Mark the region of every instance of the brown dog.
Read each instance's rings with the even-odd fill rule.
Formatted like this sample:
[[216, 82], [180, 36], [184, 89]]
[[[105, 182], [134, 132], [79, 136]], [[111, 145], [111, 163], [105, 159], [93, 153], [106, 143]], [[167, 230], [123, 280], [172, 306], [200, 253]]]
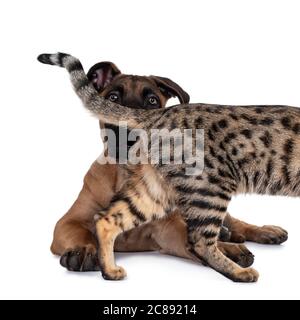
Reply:
[[[99, 270], [99, 264], [97, 258], [97, 242], [94, 233], [94, 215], [107, 206], [124, 181], [122, 169], [118, 165], [110, 164], [100, 164], [95, 160], [84, 179], [84, 185], [77, 199], [68, 212], [56, 223], [51, 251], [56, 254], [61, 256], [61, 265], [72, 271], [94, 271]], [[92, 67], [88, 73], [88, 77], [98, 91], [100, 95], [122, 105], [148, 109], [165, 107], [167, 100], [171, 97], [178, 97], [181, 103], [189, 103], [189, 95], [178, 85], [169, 79], [155, 76], [146, 77], [121, 74], [120, 70], [111, 62], [101, 62]], [[164, 219], [147, 224], [120, 235], [115, 241], [115, 251], [148, 251], [157, 250], [164, 253], [199, 261], [187, 248], [187, 233], [185, 224], [179, 214], [175, 212]], [[285, 234], [280, 227], [271, 226], [257, 227], [238, 220], [227, 214], [225, 225], [229, 231], [229, 240], [235, 242], [243, 242], [247, 240], [261, 243], [278, 244], [286, 240]], [[245, 267], [253, 264], [253, 254], [243, 245], [238, 245], [219, 241], [219, 248], [234, 261]], [[117, 127], [108, 127], [117, 131]], [[101, 127], [107, 127], [100, 122]]]

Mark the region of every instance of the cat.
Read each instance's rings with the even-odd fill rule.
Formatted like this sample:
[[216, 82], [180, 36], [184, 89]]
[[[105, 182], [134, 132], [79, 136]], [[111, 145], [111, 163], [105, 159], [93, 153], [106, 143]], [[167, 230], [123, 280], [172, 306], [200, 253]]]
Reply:
[[197, 145], [195, 130], [203, 130], [204, 136], [203, 152], [204, 156], [204, 170], [199, 174], [187, 174], [187, 170], [197, 166], [197, 157], [192, 166], [184, 161], [180, 163], [165, 164], [160, 157], [158, 164], [145, 163], [133, 165], [130, 163], [123, 165], [129, 174], [129, 180], [113, 200], [105, 212], [101, 213], [95, 224], [99, 241], [99, 258], [104, 279], [121, 280], [127, 275], [123, 268], [115, 265], [113, 250], [114, 240], [121, 233], [147, 222], [164, 217], [177, 206], [187, 224], [190, 250], [200, 258], [203, 262], [233, 281], [244, 282], [256, 282], [260, 274], [253, 268], [242, 268], [227, 257], [218, 249], [217, 240], [230, 201], [232, 196], [241, 193], [300, 196], [300, 109], [287, 106], [240, 106], [197, 104], [174, 106], [166, 109], [144, 110], [124, 107], [100, 97], [88, 80], [79, 60], [68, 54], [59, 53], [55, 54], [42, 54], [37, 58], [40, 62], [66, 68], [70, 75], [74, 89], [86, 108], [101, 120], [114, 125], [126, 122], [129, 129], [144, 129], [148, 135], [153, 128], [174, 129], [192, 129], [191, 142], [186, 148], [190, 149]]

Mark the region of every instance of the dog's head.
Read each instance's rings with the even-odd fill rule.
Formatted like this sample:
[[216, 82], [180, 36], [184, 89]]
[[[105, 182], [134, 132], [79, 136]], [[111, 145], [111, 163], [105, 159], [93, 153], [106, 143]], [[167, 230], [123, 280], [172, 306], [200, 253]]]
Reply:
[[115, 64], [108, 62], [100, 62], [91, 67], [87, 74], [87, 76], [101, 96], [112, 101], [128, 107], [150, 109], [161, 108], [165, 106], [169, 98], [173, 97], [177, 97], [182, 105], [189, 102], [189, 96], [178, 84], [167, 78], [155, 76], [139, 76], [122, 74]]

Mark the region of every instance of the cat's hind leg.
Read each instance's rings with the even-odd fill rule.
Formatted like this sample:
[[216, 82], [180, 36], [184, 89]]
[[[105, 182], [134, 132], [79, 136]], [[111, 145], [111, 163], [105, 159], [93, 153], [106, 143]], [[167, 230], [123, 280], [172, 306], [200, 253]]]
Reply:
[[[187, 224], [189, 244], [192, 250], [203, 262], [222, 274], [234, 281], [241, 282], [253, 282], [257, 281], [258, 277], [257, 271], [251, 268], [243, 268], [224, 255], [218, 247], [217, 243], [218, 237], [226, 215], [228, 205], [231, 198], [232, 192], [227, 188], [220, 191], [219, 185], [210, 183], [204, 179], [199, 182], [197, 189], [194, 187], [192, 195], [189, 188], [177, 188], [178, 194], [178, 205]], [[186, 185], [190, 182], [186, 180]]]
[[192, 207], [188, 211], [187, 223], [189, 228], [188, 237], [189, 235], [189, 242], [194, 252], [203, 262], [228, 278], [236, 282], [255, 282], [258, 278], [258, 272], [252, 268], [243, 268], [224, 255], [218, 247], [217, 242], [219, 232], [226, 212], [222, 213], [217, 209], [210, 208], [209, 210]]

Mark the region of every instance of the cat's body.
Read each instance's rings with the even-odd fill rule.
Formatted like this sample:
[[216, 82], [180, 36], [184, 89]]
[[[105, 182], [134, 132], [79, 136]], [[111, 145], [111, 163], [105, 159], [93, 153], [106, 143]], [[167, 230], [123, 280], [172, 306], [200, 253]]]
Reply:
[[[43, 55], [39, 58], [41, 62], [63, 66], [70, 72], [74, 88], [86, 107], [105, 122], [116, 124], [120, 121], [127, 121], [129, 128], [144, 128], [149, 134], [152, 128], [177, 129], [204, 129], [204, 171], [199, 175], [186, 175], [187, 164], [127, 165], [126, 168], [130, 173], [128, 181], [112, 202], [105, 214], [96, 224], [100, 247], [99, 256], [104, 277], [111, 279], [122, 279], [125, 275], [125, 271], [115, 265], [113, 255], [113, 243], [118, 234], [149, 221], [163, 217], [175, 207], [179, 208], [188, 225], [190, 249], [214, 269], [235, 281], [253, 282], [257, 280], [259, 274], [252, 268], [242, 268], [221, 253], [217, 246], [217, 238], [231, 197], [238, 193], [253, 192], [263, 194], [274, 194], [300, 196], [300, 109], [284, 106], [221, 106], [201, 104], [175, 106], [164, 110], [147, 110], [131, 109], [109, 102], [98, 96], [93, 87], [89, 84], [79, 61], [68, 55], [58, 54], [56, 55]], [[195, 144], [195, 135], [192, 135], [193, 145]]]

